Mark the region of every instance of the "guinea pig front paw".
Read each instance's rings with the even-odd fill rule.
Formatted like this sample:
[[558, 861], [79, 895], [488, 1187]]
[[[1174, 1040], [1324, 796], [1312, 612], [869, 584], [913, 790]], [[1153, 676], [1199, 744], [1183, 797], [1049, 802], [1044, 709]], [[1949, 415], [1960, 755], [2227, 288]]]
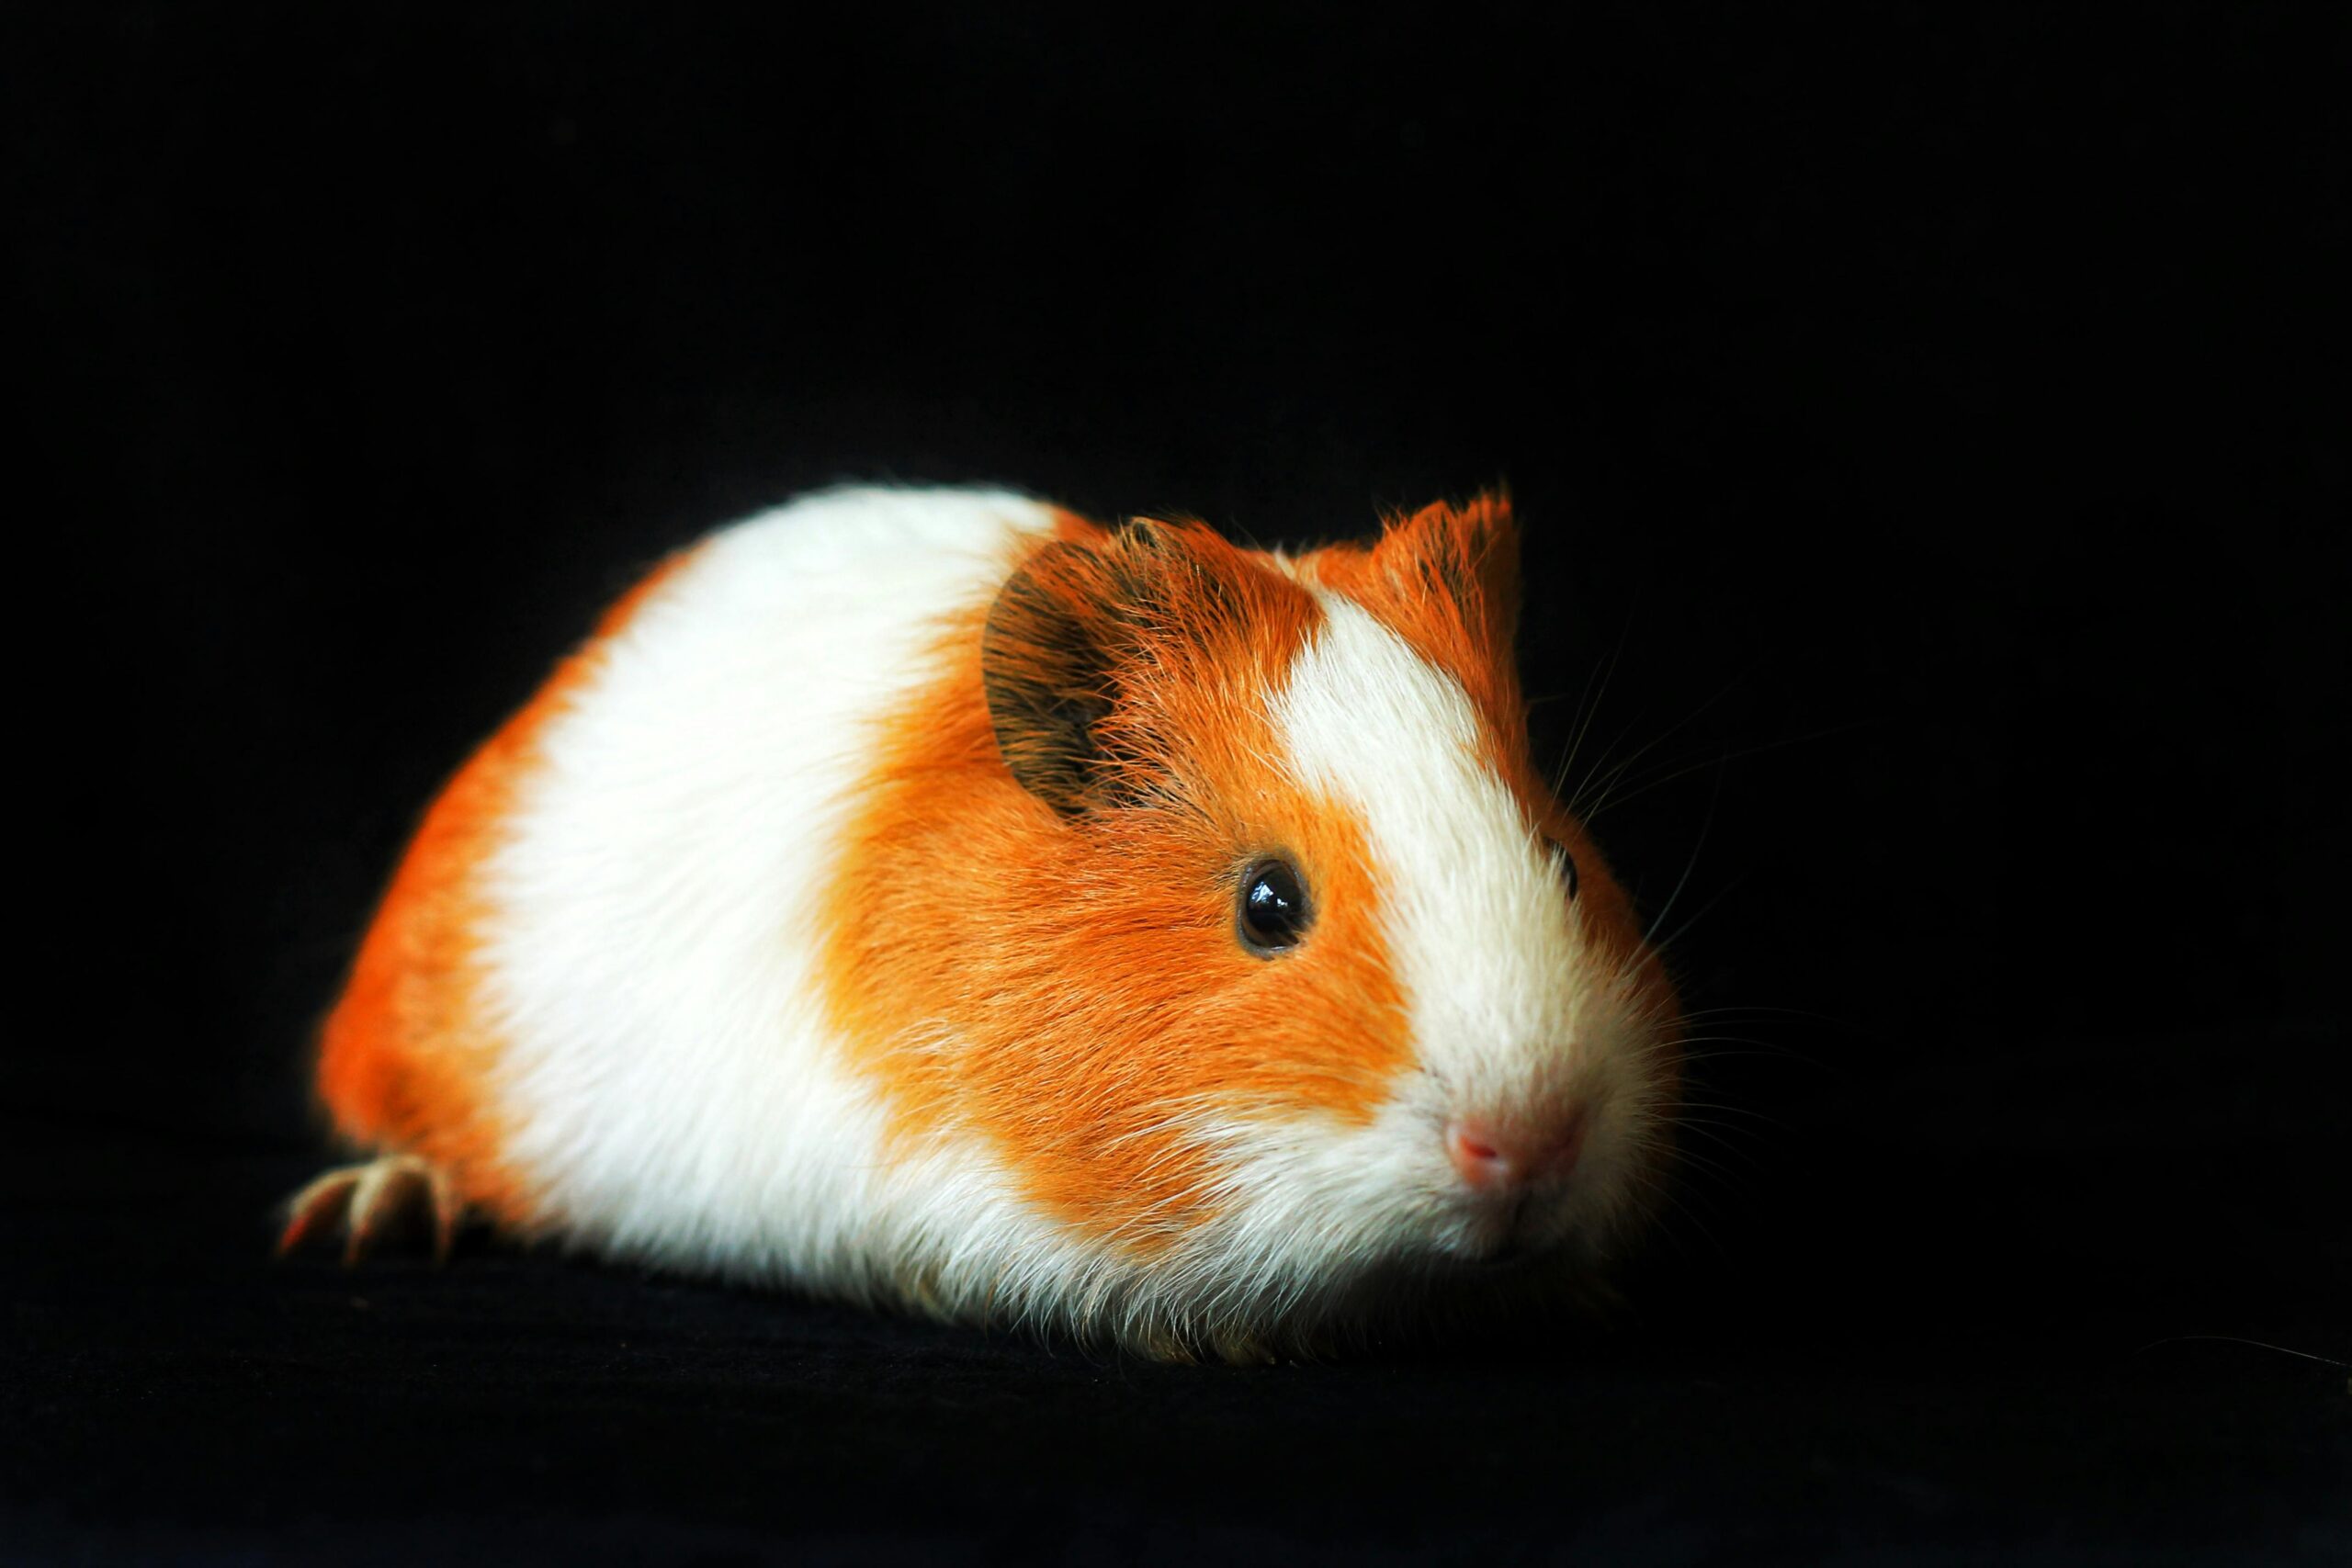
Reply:
[[275, 1248], [281, 1257], [341, 1225], [345, 1234], [344, 1263], [354, 1267], [394, 1234], [422, 1224], [429, 1228], [435, 1264], [447, 1262], [464, 1208], [446, 1170], [414, 1155], [386, 1154], [370, 1160], [330, 1169], [303, 1188], [287, 1204], [288, 1219]]

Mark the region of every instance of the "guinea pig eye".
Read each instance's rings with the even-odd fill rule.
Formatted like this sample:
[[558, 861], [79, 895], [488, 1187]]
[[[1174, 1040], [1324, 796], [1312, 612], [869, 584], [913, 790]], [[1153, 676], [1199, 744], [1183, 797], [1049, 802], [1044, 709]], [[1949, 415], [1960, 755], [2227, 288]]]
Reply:
[[1575, 858], [1561, 841], [1547, 835], [1546, 841], [1559, 861], [1568, 897], [1573, 899], [1577, 896], [1579, 885], [1578, 871]]
[[1242, 875], [1237, 912], [1237, 934], [1244, 946], [1261, 956], [1269, 956], [1295, 945], [1311, 921], [1311, 911], [1303, 885], [1295, 869], [1283, 860], [1271, 858], [1252, 863]]

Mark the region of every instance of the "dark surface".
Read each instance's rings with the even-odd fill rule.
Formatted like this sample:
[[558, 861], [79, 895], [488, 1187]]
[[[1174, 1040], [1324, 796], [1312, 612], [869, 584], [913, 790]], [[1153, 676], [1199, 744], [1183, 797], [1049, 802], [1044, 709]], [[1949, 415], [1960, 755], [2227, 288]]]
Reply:
[[[1838, 1112], [1789, 1128], [1804, 1156], [1770, 1163], [1772, 1215], [1736, 1202], [1710, 1221], [1724, 1249], [1668, 1247], [1623, 1327], [1302, 1368], [1173, 1369], [474, 1246], [445, 1270], [392, 1262], [350, 1276], [324, 1260], [265, 1267], [265, 1207], [315, 1163], [300, 1145], [112, 1132], [36, 1144], [51, 1201], [11, 1214], [9, 1256], [34, 1261], [10, 1325], [20, 1359], [5, 1438], [15, 1541], [33, 1555], [256, 1554], [373, 1561], [677, 1558], [697, 1549], [750, 1556], [979, 1554], [1038, 1541], [1074, 1561], [1292, 1553], [1312, 1560], [1897, 1561], [2340, 1562], [2352, 1540], [2348, 1371], [2196, 1333], [2245, 1333], [2342, 1357], [2348, 1270], [2335, 1202], [2311, 1198], [2342, 1165], [2334, 1114], [2285, 1112], [2300, 1086], [2258, 1066], [2172, 1085], [2094, 1130], [2003, 1122], [1984, 1098], [1921, 1094], [1903, 1136], [1863, 1135]], [[2052, 1092], [2043, 1063], [1989, 1063], [1990, 1099]], [[2207, 1148], [2183, 1160], [2177, 1130], [2203, 1123]], [[2249, 1166], [2279, 1196], [2251, 1201]]]
[[[2177, 6], [2113, 27], [2019, 13], [1623, 7], [1421, 17], [1354, 7], [1180, 24], [866, 11], [820, 26], [786, 9], [492, 7], [430, 23], [405, 7], [85, 6], [0, 22], [14, 365], [37, 394], [7, 484], [35, 552], [17, 580], [34, 905], [0, 1089], [0, 1559], [247, 1561], [949, 1557], [2340, 1562], [2352, 1547], [2352, 1224], [2347, 1224], [2345, 810], [2347, 215], [2340, 18]], [[1625, 1322], [1308, 1368], [1173, 1370], [469, 1244], [449, 1269], [265, 1263], [271, 1204], [321, 1163], [301, 1072], [309, 1038], [406, 829], [436, 783], [641, 566], [718, 521], [837, 478], [1011, 481], [1102, 515], [1182, 510], [1268, 542], [1362, 531], [1375, 512], [1508, 479], [1530, 530], [1527, 668], [1543, 754], [1631, 763], [1596, 826], [1707, 1018], [1680, 1207], [1634, 1278]]]

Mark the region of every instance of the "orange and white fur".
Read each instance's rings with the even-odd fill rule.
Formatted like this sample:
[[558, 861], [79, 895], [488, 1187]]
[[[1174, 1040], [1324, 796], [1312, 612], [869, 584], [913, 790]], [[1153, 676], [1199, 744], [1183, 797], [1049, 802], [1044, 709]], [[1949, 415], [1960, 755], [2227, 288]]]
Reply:
[[[1517, 534], [1497, 498], [1393, 520], [1375, 542], [1287, 555], [1238, 548], [1200, 525], [1140, 521], [1109, 530], [1018, 494], [961, 490], [848, 489], [821, 493], [716, 533], [653, 571], [445, 789], [410, 847], [323, 1032], [319, 1087], [340, 1133], [376, 1157], [325, 1176], [296, 1199], [287, 1245], [341, 1228], [356, 1257], [403, 1207], [426, 1207], [443, 1246], [461, 1216], [616, 1258], [1115, 1342], [1159, 1355], [1258, 1356], [1366, 1335], [1469, 1303], [1588, 1280], [1654, 1197], [1677, 1085], [1677, 1001], [1617, 883], [1532, 764], [1510, 644], [1518, 608]], [[1236, 902], [1270, 856], [1290, 869], [1309, 916], [1274, 950], [1238, 935]]]

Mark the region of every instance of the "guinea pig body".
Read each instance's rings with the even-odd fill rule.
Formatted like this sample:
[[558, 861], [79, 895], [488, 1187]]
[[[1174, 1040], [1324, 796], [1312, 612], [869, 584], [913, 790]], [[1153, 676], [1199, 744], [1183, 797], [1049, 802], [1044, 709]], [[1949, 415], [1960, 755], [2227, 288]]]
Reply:
[[323, 1032], [319, 1087], [341, 1134], [381, 1157], [323, 1179], [297, 1200], [289, 1243], [342, 1220], [356, 1254], [401, 1196], [431, 1196], [443, 1235], [461, 1213], [606, 1255], [988, 1322], [1063, 1330], [1165, 1355], [1306, 1349], [1439, 1309], [1587, 1281], [1655, 1191], [1676, 1084], [1677, 1003], [1616, 883], [1530, 762], [1511, 645], [1517, 538], [1496, 500], [1395, 521], [1378, 541], [1289, 556], [1237, 548], [1199, 525], [1137, 522], [1112, 531], [1012, 493], [872, 489], [829, 491], [718, 532], [656, 570], [444, 790], [411, 845]]

